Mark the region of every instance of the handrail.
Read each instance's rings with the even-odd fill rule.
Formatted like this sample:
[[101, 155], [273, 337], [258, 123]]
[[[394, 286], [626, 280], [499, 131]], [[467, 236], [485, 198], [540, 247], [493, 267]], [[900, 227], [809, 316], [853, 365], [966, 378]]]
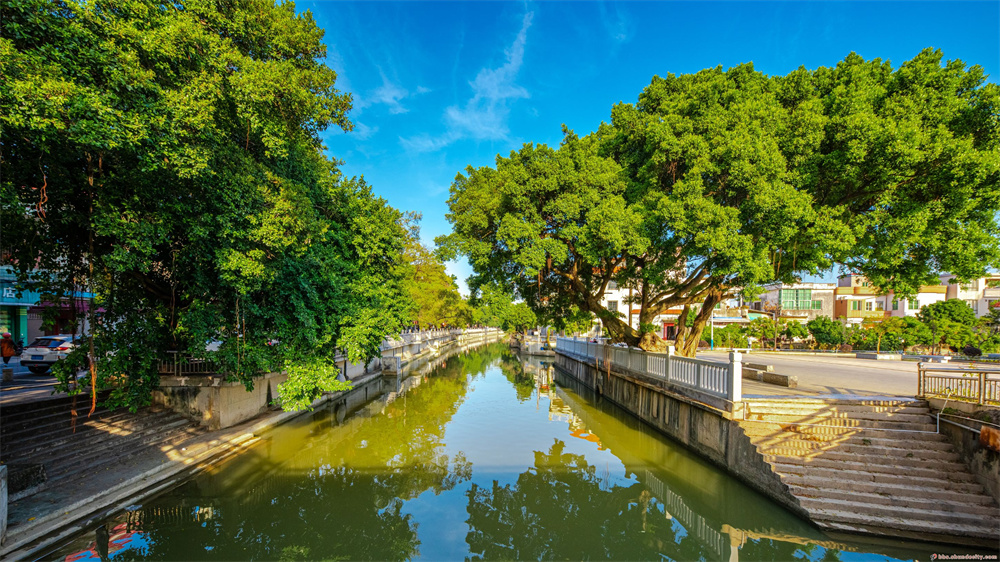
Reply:
[[730, 352], [729, 362], [725, 363], [675, 356], [673, 346], [668, 347], [667, 353], [653, 353], [635, 349], [620, 347], [573, 338], [557, 338], [557, 352], [574, 355], [599, 363], [603, 362], [605, 366], [616, 366], [619, 370], [633, 372], [659, 379], [671, 384], [690, 388], [734, 402], [740, 402], [742, 398], [742, 367], [741, 354], [737, 352]]
[[[1000, 370], [979, 367], [961, 368], [937, 366], [929, 366], [921, 361], [918, 365], [917, 397], [925, 397], [929, 395], [938, 396], [947, 396], [949, 400], [953, 395], [962, 398], [974, 400], [982, 406], [987, 402], [1000, 402], [1000, 378], [992, 378], [988, 375], [1000, 374]], [[952, 381], [957, 383], [957, 388], [953, 388]], [[929, 381], [934, 388], [929, 390]], [[927, 373], [938, 373], [933, 375]]]

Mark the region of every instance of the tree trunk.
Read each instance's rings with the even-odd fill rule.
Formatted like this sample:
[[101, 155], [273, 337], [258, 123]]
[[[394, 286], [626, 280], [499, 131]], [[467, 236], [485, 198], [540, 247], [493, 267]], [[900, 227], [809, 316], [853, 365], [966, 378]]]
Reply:
[[678, 321], [678, 335], [675, 345], [675, 350], [678, 355], [685, 357], [694, 357], [704, 329], [708, 323], [715, 305], [722, 301], [722, 294], [715, 292], [709, 292], [706, 297], [701, 309], [695, 318], [693, 326], [687, 328], [686, 323], [689, 307], [685, 306]]
[[606, 317], [601, 317], [604, 326], [608, 331], [611, 340], [616, 343], [621, 342], [625, 343], [631, 346], [639, 346], [641, 335], [638, 331], [634, 329], [621, 319], [610, 315]]

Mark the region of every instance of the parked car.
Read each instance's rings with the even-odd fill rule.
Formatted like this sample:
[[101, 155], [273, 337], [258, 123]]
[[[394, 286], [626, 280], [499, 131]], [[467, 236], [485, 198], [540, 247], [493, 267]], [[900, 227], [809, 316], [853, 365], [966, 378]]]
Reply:
[[20, 357], [20, 364], [33, 373], [40, 374], [47, 372], [54, 363], [65, 358], [78, 344], [80, 339], [73, 335], [55, 335], [40, 337], [26, 347]]

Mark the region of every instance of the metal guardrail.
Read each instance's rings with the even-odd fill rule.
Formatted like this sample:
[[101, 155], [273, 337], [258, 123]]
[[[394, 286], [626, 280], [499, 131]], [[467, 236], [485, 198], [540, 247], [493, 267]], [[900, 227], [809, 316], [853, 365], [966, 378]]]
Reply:
[[[931, 365], [921, 362], [918, 366], [918, 389], [917, 396], [921, 397], [934, 396], [948, 398], [958, 398], [975, 401], [978, 405], [993, 404], [1000, 404], [1000, 370], [977, 367], [963, 368], [944, 366], [940, 364]], [[990, 375], [995, 375], [992, 379]]]
[[738, 352], [730, 352], [729, 362], [725, 363], [675, 356], [672, 345], [665, 354], [651, 353], [636, 349], [619, 347], [572, 338], [556, 338], [556, 349], [589, 360], [602, 361], [620, 369], [646, 375], [672, 384], [694, 389], [704, 393], [734, 402], [740, 402], [742, 398], [742, 355]]
[[158, 368], [158, 374], [163, 375], [173, 375], [177, 376], [188, 375], [196, 375], [214, 374], [218, 372], [216, 365], [210, 360], [194, 357], [187, 354], [182, 354], [175, 351], [168, 351], [166, 359], [159, 361]]

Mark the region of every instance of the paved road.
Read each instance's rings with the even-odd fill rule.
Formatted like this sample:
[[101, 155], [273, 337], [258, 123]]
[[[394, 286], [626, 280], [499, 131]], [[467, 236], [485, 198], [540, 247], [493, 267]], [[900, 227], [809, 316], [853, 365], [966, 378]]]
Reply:
[[[777, 354], [758, 352], [743, 355], [743, 362], [761, 363], [773, 365], [776, 373], [798, 377], [798, 388], [793, 389], [745, 380], [743, 391], [745, 395], [802, 395], [806, 394], [851, 395], [914, 396], [917, 390], [917, 363], [904, 361], [879, 361], [840, 357]], [[697, 357], [715, 361], [728, 361], [728, 354], [720, 352], [701, 352]]]
[[[12, 359], [6, 367], [14, 370], [13, 382], [0, 382], [0, 407], [24, 402], [50, 398], [54, 396], [65, 396], [64, 392], [53, 396], [53, 390], [56, 383], [55, 377], [49, 372], [41, 375], [30, 373], [27, 368], [20, 366], [18, 359]], [[80, 373], [85, 374], [85, 370]]]

